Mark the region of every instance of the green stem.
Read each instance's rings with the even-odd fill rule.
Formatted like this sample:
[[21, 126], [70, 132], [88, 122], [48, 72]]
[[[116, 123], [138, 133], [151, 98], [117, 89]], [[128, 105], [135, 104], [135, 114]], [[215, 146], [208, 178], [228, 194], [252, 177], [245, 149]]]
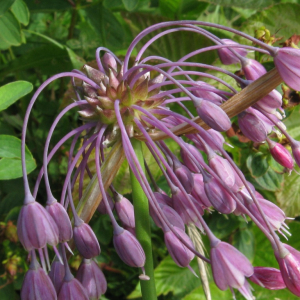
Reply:
[[[148, 199], [147, 198], [137, 179], [131, 171], [130, 175], [132, 187], [132, 195], [134, 207], [135, 217], [136, 232], [136, 236], [143, 248], [146, 256], [145, 270], [147, 275], [150, 277], [150, 281], [140, 281], [143, 300], [157, 300], [154, 276], [153, 263], [152, 250], [151, 237], [150, 220]], [[143, 151], [142, 153], [142, 146], [141, 142], [135, 139], [132, 139], [131, 142], [140, 164], [142, 167], [145, 174]]]

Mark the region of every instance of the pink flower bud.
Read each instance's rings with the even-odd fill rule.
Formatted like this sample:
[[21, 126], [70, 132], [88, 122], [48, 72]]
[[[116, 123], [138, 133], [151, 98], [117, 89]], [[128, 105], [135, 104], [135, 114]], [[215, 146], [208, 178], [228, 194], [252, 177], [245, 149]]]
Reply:
[[111, 53], [107, 52], [103, 55], [102, 60], [104, 69], [107, 71], [110, 69], [108, 68], [115, 70], [113, 71], [117, 71], [117, 63], [115, 59]]
[[178, 159], [174, 159], [173, 162], [173, 166], [174, 172], [181, 183], [185, 189], [188, 194], [191, 193], [192, 190], [194, 185], [193, 177], [190, 171], [187, 167], [180, 163]]
[[27, 251], [34, 249], [44, 248], [48, 244], [54, 246], [58, 244], [59, 238], [59, 234], [57, 226], [54, 220], [43, 206], [38, 203], [35, 201], [23, 206], [20, 212], [17, 225], [17, 230], [19, 239], [23, 246]]
[[269, 143], [270, 152], [273, 158], [280, 164], [286, 168], [291, 170], [292, 169], [294, 168], [294, 162], [292, 157], [288, 150], [283, 146], [280, 144], [273, 141], [269, 139], [267, 139], [268, 145]]
[[49, 277], [45, 272], [40, 266], [35, 257], [32, 257], [32, 261], [30, 267], [25, 276], [22, 287], [21, 292], [21, 300], [39, 300], [41, 299], [46, 300], [56, 300], [57, 298], [55, 289]]
[[134, 228], [135, 226], [134, 208], [131, 202], [126, 198], [120, 195], [117, 196], [120, 196], [114, 199], [116, 199], [115, 206], [116, 211], [119, 218], [123, 225], [129, 227]]
[[274, 62], [277, 69], [280, 75], [286, 84], [296, 91], [300, 91], [300, 79], [299, 75], [300, 65], [300, 50], [298, 49], [293, 48], [289, 47], [286, 47], [282, 48], [278, 48], [274, 57]]
[[255, 142], [261, 142], [265, 141], [267, 137], [267, 133], [268, 133], [264, 124], [257, 116], [252, 113], [249, 113], [245, 111], [238, 115], [238, 123], [241, 130], [244, 135], [251, 140]]
[[211, 262], [212, 271], [214, 280], [219, 289], [225, 290], [229, 287], [236, 288], [238, 289], [244, 286], [245, 282], [245, 277], [250, 277], [253, 273], [253, 267], [247, 258], [240, 252], [228, 243], [223, 242], [219, 241], [217, 244], [212, 247], [210, 252]]
[[228, 214], [234, 211], [236, 207], [236, 202], [220, 183], [219, 183], [217, 179], [211, 176], [204, 175], [204, 187], [207, 197], [214, 208], [218, 211], [225, 214]]
[[59, 242], [64, 242], [68, 241], [72, 238], [73, 234], [73, 232], [71, 222], [69, 217], [66, 211], [62, 205], [58, 202], [56, 200], [50, 204], [47, 204], [46, 209], [51, 216], [54, 220], [58, 228], [59, 234]]
[[78, 280], [73, 277], [72, 279], [68, 281], [64, 281], [62, 285], [58, 294], [57, 300], [64, 300], [68, 299], [77, 300], [89, 300], [89, 298], [86, 290]]
[[261, 109], [262, 109], [267, 112], [271, 113], [275, 111], [274, 110], [281, 107], [282, 105], [282, 95], [276, 90], [272, 90], [269, 94], [257, 102], [256, 101], [255, 108], [256, 106]]
[[258, 61], [251, 59], [247, 59], [245, 58], [242, 62], [242, 69], [247, 80], [256, 80], [267, 72], [263, 65], [258, 62]]
[[163, 192], [154, 192], [155, 197], [159, 204], [162, 204], [172, 207], [173, 203], [172, 205], [172, 199], [167, 195]]
[[[224, 47], [224, 48], [217, 49], [219, 57], [221, 61], [224, 65], [228, 65], [238, 63], [240, 62], [240, 59], [231, 51], [229, 47], [228, 48]], [[242, 56], [246, 56], [248, 51], [242, 48], [233, 47], [232, 49], [240, 55]], [[239, 44], [229, 39], [222, 39], [223, 44], [228, 45], [237, 45]]]
[[[188, 167], [191, 172], [198, 173], [199, 171], [198, 167], [197, 167], [191, 159], [190, 155], [189, 155], [181, 148], [180, 153], [186, 167]], [[190, 144], [186, 143], [185, 144], [193, 158], [198, 162], [204, 161], [203, 160], [202, 155], [196, 147]]]
[[204, 183], [202, 174], [198, 174], [200, 173], [196, 174], [193, 174], [194, 178], [194, 187], [192, 193], [191, 193], [193, 197], [205, 207], [209, 207], [212, 205], [209, 200], [205, 192]]
[[211, 90], [216, 90], [217, 92], [217, 89], [211, 85], [208, 84], [204, 82], [198, 81], [197, 82], [197, 89], [193, 90], [192, 93], [196, 96], [205, 100], [210, 101], [215, 104], [219, 106], [220, 105], [224, 102], [224, 100], [221, 96]]
[[218, 131], [226, 131], [230, 129], [231, 125], [231, 124], [230, 120], [228, 116], [220, 107], [209, 101], [197, 98], [199, 99], [193, 99], [194, 104], [198, 114], [201, 119], [209, 126], [214, 129]]
[[[182, 243], [175, 235], [172, 231], [168, 231], [164, 233], [164, 238], [166, 246], [172, 258], [178, 266], [183, 267], [187, 267], [190, 263], [190, 261], [194, 258], [194, 254], [187, 248], [182, 244]], [[176, 227], [174, 227], [174, 229], [184, 241], [192, 247], [194, 247], [192, 242], [189, 237], [185, 234], [185, 232], [180, 229]]]
[[291, 144], [293, 156], [298, 166], [300, 167], [300, 142], [293, 139], [292, 140]]
[[51, 269], [48, 274], [53, 284], [56, 291], [56, 293], [58, 293], [64, 280], [65, 274], [65, 268], [63, 264], [59, 261], [57, 256], [51, 265]]
[[130, 266], [134, 267], [138, 267], [140, 268], [144, 266], [145, 262], [145, 254], [143, 249], [137, 239], [130, 232], [126, 230], [122, 230], [121, 233], [115, 234], [114, 235], [113, 240], [114, 246], [119, 256], [122, 260], [125, 263]]
[[85, 258], [89, 259], [99, 255], [101, 250], [100, 251], [100, 246], [96, 237], [93, 231], [89, 225], [83, 222], [82, 221], [81, 225], [77, 226], [74, 227], [74, 239], [75, 245], [81, 255]]
[[286, 251], [287, 252], [282, 255], [278, 254], [280, 253], [275, 253], [275, 256], [278, 262], [282, 276], [287, 288], [294, 294], [299, 297], [300, 297], [300, 284], [299, 286], [300, 278], [300, 252], [296, 250], [292, 247], [284, 243], [284, 247]]
[[254, 267], [254, 273], [249, 279], [256, 284], [268, 289], [273, 290], [282, 289], [286, 288], [286, 286], [282, 277], [280, 270], [274, 268], [266, 267]]
[[98, 300], [102, 294], [103, 295], [106, 292], [107, 288], [107, 283], [105, 277], [103, 273], [95, 261], [88, 259], [83, 259], [83, 260], [78, 270], [76, 275], [76, 279], [78, 279], [87, 292], [88, 296], [90, 300]]

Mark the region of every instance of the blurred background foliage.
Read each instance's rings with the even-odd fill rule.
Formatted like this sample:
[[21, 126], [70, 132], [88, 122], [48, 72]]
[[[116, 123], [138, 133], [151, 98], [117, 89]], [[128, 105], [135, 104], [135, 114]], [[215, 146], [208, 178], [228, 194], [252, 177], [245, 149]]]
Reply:
[[[18, 241], [16, 233], [16, 222], [23, 198], [20, 157], [20, 139], [23, 120], [26, 109], [34, 90], [50, 75], [80, 67], [95, 60], [95, 49], [99, 46], [104, 46], [115, 52], [122, 59], [133, 38], [147, 26], [163, 21], [188, 19], [212, 22], [236, 28], [254, 36], [257, 29], [265, 33], [264, 25], [269, 31], [276, 44], [282, 43], [295, 34], [300, 34], [300, 0], [214, 0], [208, 1], [181, 0], [1, 0], [0, 5], [0, 183], [0, 300], [18, 300], [24, 274], [27, 270], [26, 253]], [[290, 176], [271, 158], [265, 145], [256, 145], [246, 140], [235, 131], [235, 122], [232, 131], [227, 134], [228, 141], [235, 149], [226, 148], [247, 177], [263, 195], [283, 208], [289, 217], [295, 217], [296, 221], [290, 224], [292, 236], [288, 243], [300, 250], [299, 232], [300, 198], [300, 177], [294, 172]], [[32, 112], [27, 135], [26, 161], [32, 187], [42, 163], [43, 146], [49, 129], [55, 117], [64, 106], [72, 101], [66, 92], [70, 87], [69, 79], [59, 79], [49, 85], [39, 98]], [[141, 296], [137, 280], [137, 270], [126, 266], [118, 257], [112, 245], [112, 231], [109, 219], [96, 213], [91, 223], [101, 244], [102, 254], [97, 258], [107, 278], [108, 290], [103, 299], [137, 299]], [[162, 233], [153, 225], [153, 249], [157, 290], [160, 299], [201, 300], [205, 298], [199, 279], [193, 276], [189, 270], [177, 267], [167, 254]], [[247, 225], [242, 217], [224, 216], [214, 213], [206, 216], [207, 222], [217, 236], [231, 243], [241, 251], [257, 266], [277, 266], [270, 245], [259, 230], [250, 221]], [[195, 49], [209, 45], [210, 41], [191, 33], [179, 32], [162, 37], [150, 47], [144, 55], [155, 54], [175, 60]], [[59, 197], [67, 166], [69, 143], [58, 151], [49, 165], [49, 173], [54, 194]], [[300, 134], [299, 102], [299, 94], [293, 93], [293, 99], [287, 104], [288, 116], [285, 122], [291, 135], [299, 140]], [[76, 112], [70, 111], [59, 123], [51, 141], [51, 146], [55, 145], [61, 137], [80, 123]], [[297, 299], [286, 290], [273, 292], [254, 286], [256, 299]], [[131, 194], [125, 183], [127, 168], [124, 164], [115, 180], [121, 192]], [[209, 277], [212, 299], [231, 299], [231, 292], [220, 292]], [[196, 61], [219, 65], [219, 61], [214, 51], [196, 57]], [[75, 254], [70, 263], [74, 271], [78, 268], [81, 258]], [[41, 185], [37, 200], [45, 204], [45, 187]], [[236, 38], [231, 34], [215, 29], [211, 31], [221, 37]], [[273, 67], [272, 62], [265, 61], [263, 57], [257, 57], [269, 69]], [[159, 185], [167, 190], [165, 181], [156, 174]], [[198, 262], [193, 261], [192, 266], [196, 271]], [[234, 66], [232, 70], [237, 71], [239, 66]], [[240, 294], [236, 299], [242, 299]]]

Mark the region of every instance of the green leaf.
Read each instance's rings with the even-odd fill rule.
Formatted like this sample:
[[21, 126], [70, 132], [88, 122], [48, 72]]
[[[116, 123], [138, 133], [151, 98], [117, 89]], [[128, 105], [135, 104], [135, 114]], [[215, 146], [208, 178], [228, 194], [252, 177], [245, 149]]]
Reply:
[[14, 4], [12, 5], [11, 9], [13, 13], [20, 23], [21, 23], [26, 26], [29, 22], [29, 11], [24, 1], [22, 0], [15, 0]]
[[139, 0], [122, 0], [123, 3], [126, 9], [126, 10], [131, 11], [133, 11], [137, 6], [139, 2]]
[[279, 0], [246, 0], [248, 1], [242, 0], [244, 1], [238, 0], [205, 0], [203, 1], [208, 2], [216, 5], [227, 6], [231, 7], [234, 6], [244, 8], [256, 9], [256, 10], [265, 8], [270, 6], [276, 3], [278, 3], [281, 1]]
[[160, 0], [159, 3], [159, 7], [161, 11], [162, 15], [163, 15], [170, 18], [174, 18], [174, 17], [178, 11], [181, 3], [181, 0]]
[[[209, 287], [211, 295], [211, 299], [217, 299], [228, 300], [232, 300], [232, 294], [229, 289], [222, 291], [219, 289], [217, 287], [214, 282], [209, 283]], [[202, 286], [195, 288], [191, 293], [190, 293], [183, 298], [182, 300], [205, 300], [207, 299], [203, 291], [203, 290]]]
[[22, 81], [18, 81], [10, 83], [9, 83], [1, 87], [0, 88], [0, 111], [4, 110], [16, 101], [32, 91], [33, 87], [31, 83], [30, 82]]
[[72, 4], [73, 3], [68, 1], [54, 0], [49, 1], [45, 0], [38, 1], [34, 0], [25, 0], [26, 4], [27, 4], [28, 8], [31, 12], [55, 12], [63, 10], [70, 10], [73, 8]]
[[262, 176], [266, 173], [269, 167], [266, 159], [266, 155], [260, 152], [259, 152], [252, 155], [250, 155], [247, 159], [246, 163], [249, 170], [252, 176], [255, 178]]
[[[21, 157], [21, 140], [13, 136], [5, 135], [0, 135], [0, 157], [3, 157], [0, 161], [0, 180], [5, 180], [17, 178], [22, 176]], [[35, 161], [27, 147], [25, 150], [25, 156], [27, 171], [28, 174], [35, 169], [36, 165]]]
[[[167, 256], [159, 265], [156, 269], [154, 273], [157, 293], [157, 295], [166, 295], [171, 292], [175, 295], [174, 296], [180, 295], [184, 296], [200, 284], [200, 279], [195, 277], [189, 270], [188, 268], [182, 268], [176, 265], [170, 256]], [[141, 297], [140, 285], [138, 284], [136, 288], [127, 298], [130, 299]], [[191, 261], [191, 266], [195, 269], [197, 268], [197, 264], [196, 260]]]
[[[262, 11], [259, 11], [247, 20], [243, 25], [241, 30], [252, 35], [255, 30], [260, 27], [265, 26], [270, 32], [278, 37], [283, 37], [283, 41], [287, 39], [297, 32], [300, 32], [299, 14], [300, 10], [300, 5], [292, 3], [282, 3], [270, 7]], [[246, 1], [241, 1], [239, 2], [243, 3]], [[256, 8], [260, 6], [258, 4]], [[265, 5], [266, 7], [270, 5]]]
[[300, 112], [300, 106], [296, 106], [294, 109], [286, 119], [284, 120], [284, 124], [286, 125], [288, 133], [295, 139], [298, 140], [300, 140], [300, 120], [299, 116]]
[[233, 246], [234, 246], [241, 252], [251, 261], [253, 260], [254, 254], [254, 238], [252, 229], [244, 228], [242, 228], [237, 231], [234, 235], [233, 240]]
[[[291, 175], [286, 174], [284, 175], [284, 179], [282, 187], [280, 191], [276, 193], [276, 198], [281, 207], [285, 212], [288, 217], [294, 217], [300, 215], [300, 177], [297, 173], [293, 172], [292, 171]], [[299, 172], [299, 167], [295, 167], [296, 171]]]
[[5, 1], [0, 1], [0, 17], [4, 14], [5, 14], [8, 9], [12, 6], [15, 0], [3, 0]]
[[14, 46], [17, 46], [21, 44], [22, 40], [21, 36], [20, 25], [19, 23], [13, 14], [9, 11], [7, 11], [4, 15], [0, 16], [0, 38], [4, 40], [7, 44]]
[[269, 167], [266, 173], [262, 176], [255, 178], [256, 183], [258, 183], [260, 187], [269, 191], [276, 191], [280, 189], [281, 183], [283, 179], [282, 175], [277, 173], [273, 169]]

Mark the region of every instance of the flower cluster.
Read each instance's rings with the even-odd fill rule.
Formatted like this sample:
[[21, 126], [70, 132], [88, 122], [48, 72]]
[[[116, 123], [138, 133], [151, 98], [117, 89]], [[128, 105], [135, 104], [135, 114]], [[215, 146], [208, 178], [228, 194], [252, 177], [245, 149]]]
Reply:
[[[221, 133], [231, 128], [230, 117], [237, 114], [239, 128], [246, 137], [257, 144], [266, 141], [275, 160], [290, 172], [294, 169], [294, 160], [300, 166], [300, 144], [288, 135], [281, 120], [284, 116], [281, 94], [272, 86], [266, 86], [263, 95], [259, 95], [240, 111], [238, 103], [232, 101], [241, 95], [230, 84], [203, 70], [211, 70], [229, 75], [245, 91], [258, 83], [265, 85], [266, 68], [257, 61], [247, 57], [250, 51], [258, 51], [274, 59], [277, 72], [285, 83], [298, 91], [300, 87], [300, 50], [292, 48], [275, 48], [238, 31], [219, 25], [196, 21], [177, 21], [161, 23], [147, 28], [136, 37], [130, 45], [123, 62], [109, 50], [100, 46], [96, 52], [97, 69], [85, 64], [82, 71], [76, 70], [55, 75], [42, 84], [33, 96], [24, 119], [22, 146], [25, 199], [18, 221], [18, 234], [21, 242], [30, 255], [31, 263], [21, 291], [21, 299], [98, 299], [107, 289], [105, 277], [94, 259], [101, 251], [99, 243], [86, 218], [82, 218], [74, 204], [73, 193], [75, 183], [79, 182], [79, 199], [84, 196], [83, 181], [85, 174], [95, 181], [102, 200], [98, 208], [99, 212], [109, 215], [113, 228], [113, 241], [116, 252], [127, 265], [141, 269], [140, 280], [150, 280], [144, 269], [146, 258], [144, 250], [136, 236], [136, 207], [113, 187], [112, 179], [104, 178], [103, 169], [111, 158], [107, 150], [121, 144], [122, 154], [127, 160], [131, 173], [148, 199], [151, 216], [156, 225], [162, 229], [167, 249], [177, 265], [190, 268], [190, 263], [195, 255], [211, 265], [214, 281], [221, 290], [238, 289], [247, 300], [253, 298], [248, 280], [269, 289], [279, 289], [287, 287], [294, 295], [300, 296], [300, 252], [281, 242], [276, 232], [289, 234], [285, 223], [286, 217], [283, 211], [273, 203], [263, 198], [245, 178], [223, 147], [225, 140]], [[71, 77], [76, 98], [73, 103], [64, 108], [52, 124], [44, 148], [43, 165], [32, 194], [26, 177], [25, 152], [25, 137], [29, 114], [38, 96], [49, 83], [61, 77]], [[231, 245], [218, 239], [206, 224], [203, 215], [213, 209], [222, 214], [242, 215], [250, 219], [260, 228], [272, 245], [280, 270], [260, 266], [254, 267], [245, 256]], [[180, 30], [194, 32], [196, 37], [202, 35], [211, 40], [215, 45], [195, 50], [174, 62], [159, 56], [142, 57], [151, 44], [164, 35]], [[57, 150], [69, 138], [73, 138], [67, 174], [62, 189], [60, 201], [56, 200], [51, 191], [46, 167]], [[84, 125], [68, 132], [49, 153], [50, 140], [57, 124], [67, 111], [76, 107]], [[157, 164], [171, 191], [168, 196], [156, 183], [146, 161], [140, 158], [136, 145], [143, 141]], [[240, 64], [243, 76], [239, 76], [219, 67], [192, 62], [193, 57], [207, 51], [217, 51], [223, 65]], [[211, 246], [209, 259], [198, 252], [186, 231], [186, 227], [192, 224], [197, 227], [199, 234], [207, 234]], [[232, 32], [259, 46], [255, 47], [221, 39], [204, 29], [214, 27]], [[75, 278], [70, 270], [66, 250], [72, 251], [69, 245], [75, 245], [83, 260]], [[284, 146], [270, 139], [270, 133], [280, 130], [290, 142], [294, 158]], [[36, 201], [38, 188], [43, 175], [45, 180], [47, 195], [46, 209]], [[133, 65], [129, 66], [132, 51], [143, 38], [156, 31], [159, 32], [145, 43], [137, 53]], [[173, 139], [180, 148], [180, 158], [173, 153], [165, 142], [166, 137]], [[184, 105], [184, 101], [192, 101], [198, 116], [194, 116]], [[53, 247], [56, 257], [50, 267], [47, 244]], [[88, 165], [88, 158], [93, 155], [95, 159], [96, 173], [92, 173]], [[182, 108], [182, 114], [173, 111], [167, 106], [171, 103]], [[75, 153], [75, 144], [82, 137], [81, 148]], [[207, 83], [206, 79], [218, 83], [217, 87]], [[74, 221], [72, 225], [67, 211], [71, 211]], [[39, 263], [35, 251], [39, 254]]]

